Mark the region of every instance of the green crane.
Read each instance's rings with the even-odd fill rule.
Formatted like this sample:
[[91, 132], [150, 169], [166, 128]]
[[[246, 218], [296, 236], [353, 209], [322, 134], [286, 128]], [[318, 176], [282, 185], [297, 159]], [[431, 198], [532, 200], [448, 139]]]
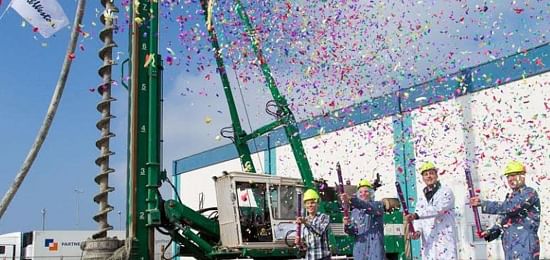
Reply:
[[[193, 256], [199, 259], [213, 259], [243, 257], [262, 258], [295, 258], [302, 255], [297, 248], [286, 246], [288, 232], [283, 239], [275, 235], [274, 226], [292, 227], [295, 215], [275, 217], [274, 205], [279, 205], [285, 201], [281, 194], [285, 191], [295, 192], [305, 188], [315, 188], [312, 172], [304, 150], [295, 118], [286, 101], [277, 88], [250, 20], [239, 0], [235, 1], [234, 9], [243, 22], [247, 36], [251, 39], [253, 49], [276, 107], [276, 120], [248, 134], [242, 128], [227, 75], [214, 26], [209, 26], [208, 31], [229, 109], [232, 122], [233, 134], [232, 139], [237, 149], [242, 166], [249, 173], [228, 173], [216, 180], [216, 190], [224, 196], [218, 196], [219, 216], [225, 220], [223, 225], [215, 218], [205, 217], [202, 211], [196, 211], [186, 206], [179, 200], [161, 200], [158, 190], [162, 181], [170, 182], [160, 167], [161, 134], [162, 59], [158, 52], [158, 1], [138, 0], [132, 2], [130, 39], [131, 43], [130, 53], [131, 75], [129, 91], [129, 120], [127, 237], [132, 239], [131, 245], [127, 245], [131, 259], [150, 260], [154, 255], [154, 229], [167, 234], [179, 245], [179, 254]], [[302, 179], [296, 179], [256, 174], [248, 142], [281, 127], [284, 129], [299, 169]], [[224, 203], [225, 191], [235, 194], [235, 186], [251, 191], [261, 208], [245, 208], [229, 196], [230, 200]], [[343, 234], [330, 236], [335, 254], [347, 255], [351, 254], [351, 239]], [[330, 214], [332, 222], [340, 222], [342, 215], [337, 202], [327, 202], [321, 207]], [[264, 244], [256, 237], [244, 237], [248, 224], [265, 234], [260, 239], [272, 242]], [[229, 230], [240, 230], [238, 241], [228, 240], [226, 221], [230, 224]], [[253, 221], [247, 222], [242, 220], [249, 216], [258, 217], [266, 217], [265, 223], [254, 226]], [[208, 8], [208, 1], [201, 0], [202, 7], [206, 15]], [[396, 238], [398, 244], [403, 238]]]
[[[230, 112], [234, 134], [233, 139], [235, 144], [244, 169], [248, 169], [251, 172], [255, 172], [255, 168], [250, 153], [247, 142], [253, 139], [268, 133], [282, 126], [290, 143], [298, 168], [305, 186], [308, 188], [314, 188], [313, 181], [313, 175], [306, 155], [303, 146], [295, 118], [292, 112], [288, 107], [288, 103], [284, 96], [280, 94], [265, 58], [262, 53], [259, 41], [241, 2], [238, 0], [235, 1], [235, 10], [244, 24], [246, 33], [251, 41], [253, 49], [265, 79], [265, 83], [271, 94], [275, 103], [277, 110], [276, 114], [277, 120], [261, 127], [249, 134], [242, 129], [228, 78], [214, 25], [208, 26], [208, 31], [222, 83]], [[201, 4], [204, 12], [208, 12], [207, 0], [201, 0]]]

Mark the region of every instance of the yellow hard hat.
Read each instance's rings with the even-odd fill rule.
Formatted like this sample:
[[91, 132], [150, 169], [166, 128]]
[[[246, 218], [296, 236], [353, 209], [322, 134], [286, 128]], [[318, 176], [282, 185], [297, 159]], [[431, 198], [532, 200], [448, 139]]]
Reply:
[[420, 166], [419, 171], [421, 174], [426, 171], [431, 170], [437, 169], [436, 168], [436, 167], [434, 163], [430, 162], [425, 162]]
[[312, 189], [307, 189], [304, 194], [303, 199], [304, 202], [309, 200], [313, 200], [318, 201], [320, 197], [316, 191]]
[[510, 161], [506, 166], [504, 171], [504, 175], [507, 176], [520, 174], [524, 174], [526, 172], [525, 167], [521, 162], [515, 161]]
[[359, 183], [357, 187], [358, 187], [358, 189], [362, 187], [367, 187], [371, 189], [373, 188], [373, 186], [370, 181], [366, 179], [361, 179]]

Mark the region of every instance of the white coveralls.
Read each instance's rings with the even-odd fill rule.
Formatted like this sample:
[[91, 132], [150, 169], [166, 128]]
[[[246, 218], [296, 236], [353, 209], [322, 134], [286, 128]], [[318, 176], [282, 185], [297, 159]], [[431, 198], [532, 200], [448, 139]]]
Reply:
[[458, 259], [457, 254], [457, 234], [454, 209], [455, 205], [454, 200], [454, 195], [451, 189], [445, 186], [441, 186], [435, 193], [430, 201], [427, 201], [425, 194], [419, 194], [415, 212], [420, 218], [413, 221], [415, 230], [421, 232], [422, 255], [422, 259], [427, 260], [438, 260], [443, 259], [447, 260]]

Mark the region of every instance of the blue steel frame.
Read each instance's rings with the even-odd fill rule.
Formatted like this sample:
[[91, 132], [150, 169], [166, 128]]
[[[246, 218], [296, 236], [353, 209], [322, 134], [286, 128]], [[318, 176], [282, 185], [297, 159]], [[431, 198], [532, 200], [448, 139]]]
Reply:
[[[412, 126], [412, 116], [408, 113], [403, 113], [398, 115], [394, 115], [392, 119], [393, 123], [394, 154], [394, 158], [396, 181], [400, 182], [404, 195], [407, 200], [407, 206], [410, 212], [415, 212], [415, 204], [417, 196], [416, 187], [416, 178], [414, 154], [414, 145], [411, 140]], [[413, 259], [420, 259], [420, 240], [411, 240], [411, 252]], [[412, 202], [408, 198], [414, 198]]]
[[[445, 77], [438, 78], [359, 103], [333, 112], [338, 117], [326, 116], [320, 116], [299, 123], [299, 130], [303, 140], [317, 136], [321, 127], [328, 133], [344, 129], [352, 125], [357, 125], [385, 117], [393, 116], [393, 134], [395, 146], [394, 157], [396, 180], [400, 182], [404, 190], [406, 198], [417, 198], [416, 187], [416, 177], [414, 159], [414, 146], [411, 141], [412, 123], [412, 118], [409, 112], [417, 108], [449, 100], [475, 92], [499, 86], [550, 71], [550, 42], [537, 47], [499, 59], [461, 70]], [[175, 180], [175, 186], [179, 187], [179, 175], [197, 169], [229, 160], [239, 158], [234, 144], [228, 144], [193, 155], [173, 161], [173, 176]], [[257, 137], [257, 146], [249, 146], [251, 153], [264, 151], [266, 171], [274, 175], [276, 174], [276, 161], [275, 148], [288, 144], [284, 129], [279, 129], [268, 136]], [[420, 242], [416, 239], [412, 244], [412, 255], [415, 260], [420, 258]], [[415, 203], [410, 203], [409, 207], [414, 213]]]
[[[471, 93], [495, 87], [550, 71], [550, 42], [537, 47], [496, 60], [461, 70], [455, 73], [406, 88], [347, 107], [337, 110], [331, 114], [339, 114], [338, 119], [331, 116], [320, 116], [299, 123], [300, 134], [304, 140], [319, 135], [318, 129], [322, 126], [327, 134], [353, 125], [357, 125], [399, 113], [398, 96], [409, 96], [401, 100], [401, 111], [407, 112], [417, 108], [448, 100]], [[179, 175], [200, 168], [237, 158], [238, 154], [233, 144], [227, 144], [200, 153], [179, 159], [174, 161], [173, 175]], [[270, 133], [270, 149], [288, 144], [282, 128]], [[257, 138], [257, 148], [250, 145], [250, 151], [254, 153], [268, 150], [267, 136]]]

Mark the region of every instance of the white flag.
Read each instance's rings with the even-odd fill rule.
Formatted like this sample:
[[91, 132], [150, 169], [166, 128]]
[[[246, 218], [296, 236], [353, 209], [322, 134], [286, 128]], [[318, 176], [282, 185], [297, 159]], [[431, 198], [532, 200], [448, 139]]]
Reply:
[[33, 26], [38, 29], [38, 31], [43, 37], [48, 38], [56, 32], [70, 23], [62, 8], [56, 0], [13, 0], [11, 7]]

